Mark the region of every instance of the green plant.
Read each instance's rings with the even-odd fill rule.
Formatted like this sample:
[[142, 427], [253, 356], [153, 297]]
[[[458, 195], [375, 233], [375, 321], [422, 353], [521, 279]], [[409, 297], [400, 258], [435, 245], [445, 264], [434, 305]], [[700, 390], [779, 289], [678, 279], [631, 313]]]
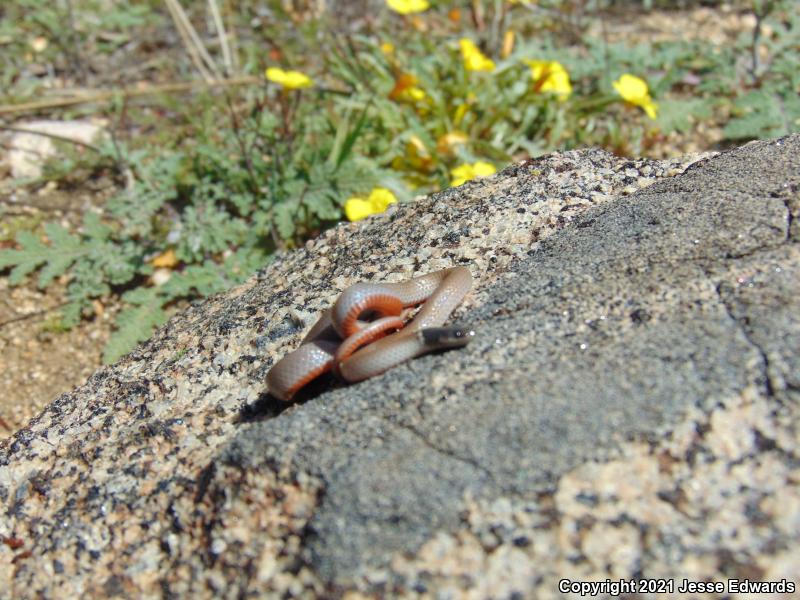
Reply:
[[[256, 73], [266, 66], [298, 67], [312, 42], [322, 58], [308, 67], [318, 80], [314, 88], [298, 92], [269, 85], [233, 94], [197, 94], [190, 104], [174, 98], [160, 101], [173, 126], [164, 128], [163, 116], [115, 102], [111, 122], [139, 118], [140, 129], [155, 131], [144, 139], [102, 143], [97, 153], [68, 153], [45, 167], [44, 180], [73, 185], [102, 174], [115, 180], [120, 191], [73, 231], [51, 222], [1, 232], [4, 240], [14, 238], [16, 247], [0, 250], [0, 265], [15, 285], [38, 271], [40, 288], [62, 277], [68, 302], [51, 327], [68, 328], [95, 311], [96, 301], [118, 295], [123, 305], [103, 358], [112, 362], [146, 337], [182, 303], [231, 287], [267, 262], [279, 250], [292, 248], [339, 221], [348, 196], [366, 196], [379, 185], [401, 199], [447, 187], [480, 164], [483, 172], [519, 158], [561, 148], [601, 144], [618, 152], [637, 153], [667, 132], [687, 133], [699, 121], [713, 121], [718, 114], [734, 114], [724, 131], [731, 139], [770, 135], [798, 129], [800, 75], [795, 66], [800, 18], [790, 4], [775, 2], [754, 5], [758, 26], [733, 47], [713, 47], [703, 41], [628, 45], [573, 37], [580, 28], [559, 10], [576, 6], [575, 2], [556, 0], [531, 7], [501, 3], [462, 3], [476, 28], [438, 13], [429, 14], [426, 29], [384, 13], [362, 35], [332, 36], [324, 20], [290, 11], [287, 3], [269, 2], [268, 20], [259, 3], [242, 3], [240, 18], [253, 26], [251, 43], [242, 49], [244, 68]], [[112, 50], [130, 28], [145, 28], [159, 15], [154, 4], [126, 5], [101, 17], [103, 27], [122, 36], [99, 36], [81, 26], [64, 35], [64, 10], [71, 7], [75, 21], [82, 24], [97, 0], [76, 0], [35, 11], [36, 0], [23, 0], [9, 13], [20, 17], [18, 24], [0, 23], [0, 31], [60, 38], [41, 56], [65, 70], [86, 59], [88, 49]], [[626, 72], [646, 81], [647, 102], [623, 101], [612, 85]], [[771, 60], [758, 64], [752, 50], [763, 43]], [[473, 60], [466, 58], [464, 39], [473, 40]], [[297, 27], [289, 34], [284, 25], [289, 18]], [[13, 41], [12, 48], [21, 51], [26, 42]]]
[[[388, 171], [352, 151], [365, 124], [364, 113], [318, 113], [312, 105], [302, 104], [284, 121], [262, 109], [263, 97], [245, 117], [233, 116], [230, 129], [219, 131], [212, 127], [200, 127], [176, 149], [129, 150], [124, 144], [104, 144], [95, 160], [112, 171], [132, 173], [133, 183], [109, 200], [102, 214], [88, 213], [79, 231], [72, 232], [55, 223], [45, 223], [41, 233], [20, 230], [15, 239], [18, 247], [0, 251], [0, 269], [10, 268], [9, 281], [15, 286], [37, 270], [39, 287], [45, 288], [57, 277], [67, 277], [67, 303], [61, 312], [61, 326], [71, 327], [94, 310], [93, 300], [119, 293], [124, 307], [116, 321], [116, 329], [105, 350], [104, 360], [114, 361], [166, 320], [172, 308], [184, 300], [202, 297], [232, 286], [266, 263], [276, 248], [288, 247], [341, 218], [341, 205], [346, 197], [378, 183], [396, 185]], [[235, 108], [211, 106], [211, 121]], [[67, 177], [70, 171], [47, 168], [48, 178]]]
[[0, 88], [9, 94], [18, 93], [25, 95], [32, 94], [38, 86], [21, 77], [31, 62], [50, 65], [59, 71], [70, 72], [85, 80], [98, 58], [108, 55], [128, 43], [148, 27], [156, 23], [158, 18], [151, 2], [130, 3], [119, 0], [61, 0], [55, 3], [42, 0], [17, 0], [5, 4], [0, 10], [0, 38], [9, 40], [3, 51], [3, 62], [0, 71]]
[[[753, 10], [756, 20], [751, 36], [742, 36], [738, 47], [748, 50], [749, 58], [746, 73], [739, 73], [737, 89], [738, 93], [732, 105], [732, 118], [727, 124], [724, 131], [727, 138], [737, 140], [779, 136], [800, 130], [800, 74], [797, 67], [800, 50], [800, 10], [795, 3], [753, 0]], [[764, 50], [768, 60], [761, 62], [759, 50]], [[764, 35], [764, 28], [769, 28], [771, 35]]]

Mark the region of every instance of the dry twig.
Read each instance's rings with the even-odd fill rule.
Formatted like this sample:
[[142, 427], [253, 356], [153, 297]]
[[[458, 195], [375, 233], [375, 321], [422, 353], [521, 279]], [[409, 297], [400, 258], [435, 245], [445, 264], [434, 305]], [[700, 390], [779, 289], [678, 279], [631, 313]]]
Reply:
[[36, 135], [53, 139], [57, 141], [64, 142], [80, 146], [91, 150], [97, 153], [102, 153], [101, 149], [95, 145], [71, 138], [47, 132], [30, 129], [0, 125], [0, 130], [18, 133], [29, 134]]
[[208, 0], [209, 8], [219, 40], [225, 72], [228, 76], [232, 75], [234, 70], [231, 49], [228, 40], [228, 36], [216, 0]]
[[253, 76], [244, 76], [228, 79], [223, 79], [209, 82], [191, 81], [149, 86], [145, 88], [132, 88], [117, 90], [100, 90], [74, 97], [62, 98], [8, 105], [0, 105], [0, 115], [35, 112], [41, 110], [57, 108], [95, 102], [108, 102], [118, 95], [127, 99], [165, 93], [178, 93], [187, 92], [197, 87], [203, 86], [212, 88], [219, 87], [228, 87], [260, 83], [261, 79]]
[[209, 83], [223, 78], [215, 62], [208, 53], [203, 43], [178, 0], [164, 0], [168, 8], [179, 32], [186, 48], [204, 79]]

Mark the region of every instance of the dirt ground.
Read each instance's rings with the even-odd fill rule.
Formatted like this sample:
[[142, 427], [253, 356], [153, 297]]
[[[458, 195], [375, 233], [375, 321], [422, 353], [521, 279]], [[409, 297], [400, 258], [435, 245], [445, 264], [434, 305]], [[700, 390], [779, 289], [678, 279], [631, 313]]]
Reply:
[[[63, 332], [57, 326], [57, 310], [64, 303], [65, 281], [59, 281], [44, 291], [38, 289], [36, 275], [20, 286], [11, 288], [7, 277], [0, 277], [0, 439], [8, 436], [26, 423], [57, 396], [84, 382], [101, 364], [102, 349], [109, 336], [116, 306], [96, 306], [101, 316], [85, 321], [71, 331]], [[77, 226], [84, 212], [102, 203], [112, 190], [110, 182], [94, 182], [92, 188], [79, 191], [59, 191], [50, 186], [32, 193], [21, 190], [10, 191], [8, 174], [0, 175], [0, 200], [5, 206], [3, 227], [14, 227], [17, 222], [35, 224], [39, 219], [56, 220], [66, 226]]]
[[[55, 311], [64, 300], [64, 282], [43, 292], [37, 289], [35, 276], [19, 287], [11, 288], [6, 277], [0, 277], [0, 441], [23, 426], [57, 396], [84, 382], [101, 364], [102, 349], [111, 332], [112, 315], [119, 309], [114, 304], [98, 307], [102, 314], [68, 332], [59, 332], [53, 327]], [[752, 27], [752, 17], [724, 7], [718, 9], [700, 8], [678, 13], [653, 12], [645, 15], [606, 20], [605, 33], [611, 41], [623, 39], [630, 41], [699, 36], [721, 43], [732, 40], [742, 31]], [[110, 190], [96, 185], [91, 189], [65, 192], [47, 187], [34, 193], [10, 188], [10, 174], [0, 171], [0, 200], [10, 211], [2, 219], [23, 218], [52, 220], [55, 216], [66, 224], [75, 221], [82, 211], [103, 201]], [[651, 153], [657, 157], [673, 156], [711, 149], [721, 138], [719, 128], [705, 126], [687, 134], [669, 136]], [[0, 160], [4, 150], [0, 144]]]
[[6, 278], [1, 278], [0, 283], [0, 350], [0, 388], [3, 392], [0, 398], [0, 438], [7, 436], [26, 423], [54, 398], [82, 383], [100, 366], [102, 350], [111, 330], [110, 320], [107, 313], [100, 318], [89, 321], [68, 332], [47, 331], [47, 318], [61, 302], [63, 287], [60, 293], [49, 290], [46, 294], [29, 285], [10, 289]]

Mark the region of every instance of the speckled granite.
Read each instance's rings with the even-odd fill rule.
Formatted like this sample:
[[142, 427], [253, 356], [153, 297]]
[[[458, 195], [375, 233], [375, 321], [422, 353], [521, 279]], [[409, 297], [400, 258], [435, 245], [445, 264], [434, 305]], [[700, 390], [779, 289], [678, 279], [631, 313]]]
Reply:
[[[797, 427], [800, 390], [800, 256], [796, 215], [800, 210], [800, 136], [753, 144], [707, 160], [627, 161], [594, 150], [547, 156], [357, 224], [342, 225], [271, 264], [243, 286], [199, 304], [170, 321], [151, 341], [49, 406], [31, 425], [0, 446], [0, 590], [1, 597], [238, 597], [250, 594], [302, 597], [380, 595], [482, 598], [557, 596], [560, 577], [791, 578], [800, 572], [800, 500]], [[288, 408], [265, 394], [264, 375], [345, 287], [364, 278], [395, 281], [455, 264], [470, 264], [477, 285], [454, 318], [477, 326], [481, 337], [465, 349], [423, 357], [364, 383], [344, 388], [325, 380]]]

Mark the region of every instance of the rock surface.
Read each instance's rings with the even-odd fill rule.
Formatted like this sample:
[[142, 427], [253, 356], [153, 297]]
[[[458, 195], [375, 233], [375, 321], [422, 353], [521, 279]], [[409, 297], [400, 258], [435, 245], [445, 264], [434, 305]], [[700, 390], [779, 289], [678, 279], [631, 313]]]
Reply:
[[38, 120], [37, 121], [21, 122], [14, 125], [21, 131], [12, 135], [9, 142], [8, 163], [12, 176], [16, 178], [37, 178], [41, 176], [44, 162], [48, 159], [56, 155], [57, 151], [54, 141], [58, 139], [86, 144], [90, 144], [104, 132], [104, 122], [94, 123], [79, 121], [66, 121]]
[[[342, 225], [270, 265], [244, 285], [192, 308], [169, 322], [152, 340], [52, 404], [28, 427], [0, 447], [0, 595], [19, 597], [239, 596], [250, 593], [316, 597], [367, 594], [482, 598], [559, 596], [558, 580], [628, 578], [792, 580], [800, 571], [800, 476], [798, 438], [800, 391], [800, 135], [755, 143], [715, 157], [669, 161], [622, 160], [599, 151], [568, 152], [537, 159], [357, 224]], [[480, 337], [465, 349], [421, 358], [350, 388], [323, 381], [291, 407], [267, 396], [263, 377], [344, 288], [360, 279], [399, 280], [454, 264], [470, 264], [477, 286], [454, 317], [479, 329]]]

